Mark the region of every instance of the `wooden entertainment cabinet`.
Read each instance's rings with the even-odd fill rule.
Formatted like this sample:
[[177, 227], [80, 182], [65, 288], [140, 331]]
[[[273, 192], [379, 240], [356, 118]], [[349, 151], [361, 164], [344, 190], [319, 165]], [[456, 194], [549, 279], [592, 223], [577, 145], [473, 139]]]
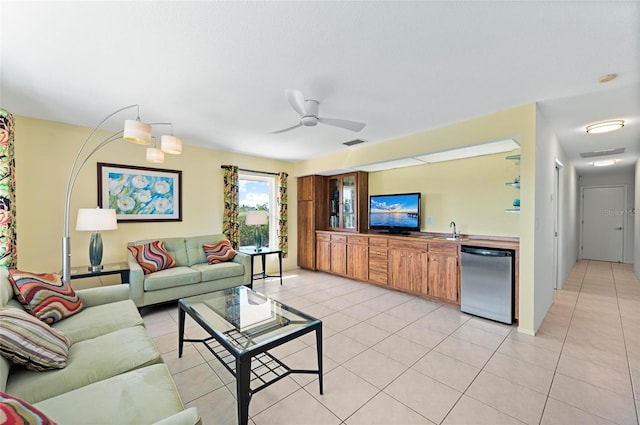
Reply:
[[368, 206], [368, 174], [363, 172], [338, 175], [338, 182], [344, 181], [344, 176], [355, 177], [355, 191], [353, 195], [356, 228], [349, 229], [330, 227], [330, 187], [335, 188], [336, 176], [319, 176], [315, 175], [298, 178], [298, 265], [302, 268], [330, 273], [369, 283], [394, 289], [436, 301], [460, 306], [460, 245], [471, 245], [515, 250], [515, 317], [518, 317], [518, 295], [519, 241], [515, 238], [486, 237], [466, 235], [463, 241], [437, 240], [442, 235], [415, 232], [408, 236], [369, 233], [367, 212]]

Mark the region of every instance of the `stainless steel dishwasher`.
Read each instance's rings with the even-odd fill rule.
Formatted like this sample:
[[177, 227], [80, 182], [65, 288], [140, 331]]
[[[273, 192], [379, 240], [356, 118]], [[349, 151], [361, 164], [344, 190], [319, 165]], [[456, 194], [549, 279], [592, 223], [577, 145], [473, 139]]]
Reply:
[[510, 250], [469, 246], [461, 246], [461, 311], [478, 316], [509, 324], [513, 324], [514, 312], [514, 251]]

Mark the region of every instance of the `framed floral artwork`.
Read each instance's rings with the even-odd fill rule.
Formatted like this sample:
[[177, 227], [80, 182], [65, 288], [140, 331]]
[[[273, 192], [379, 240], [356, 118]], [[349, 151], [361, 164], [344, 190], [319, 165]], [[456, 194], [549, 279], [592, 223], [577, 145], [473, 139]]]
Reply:
[[102, 208], [116, 209], [117, 222], [173, 221], [182, 221], [182, 171], [103, 163], [98, 163], [98, 205]]

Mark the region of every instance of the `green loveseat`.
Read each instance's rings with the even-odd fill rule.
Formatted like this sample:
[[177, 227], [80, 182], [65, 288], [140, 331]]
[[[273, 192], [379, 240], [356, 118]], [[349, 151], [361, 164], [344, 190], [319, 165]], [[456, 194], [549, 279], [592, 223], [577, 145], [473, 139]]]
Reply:
[[[83, 310], [52, 325], [72, 340], [66, 367], [41, 372], [30, 370], [14, 364], [9, 360], [0, 356], [0, 390], [32, 404], [60, 425], [71, 424], [158, 424], [192, 425], [201, 423], [197, 408], [185, 409], [171, 375], [151, 337], [146, 332], [143, 321], [135, 305], [129, 298], [129, 285], [115, 285], [76, 291], [83, 303]], [[0, 268], [0, 307], [23, 309], [21, 304], [15, 299], [6, 268]]]
[[222, 234], [200, 236], [152, 239], [129, 242], [127, 246], [144, 244], [159, 240], [164, 243], [164, 247], [171, 255], [176, 263], [174, 267], [145, 275], [142, 269], [132, 254], [128, 251], [128, 262], [130, 270], [130, 297], [138, 307], [146, 306], [174, 300], [181, 298], [217, 291], [251, 283], [251, 257], [238, 252], [231, 261], [215, 264], [208, 264], [203, 248], [203, 244], [211, 244], [228, 238]]

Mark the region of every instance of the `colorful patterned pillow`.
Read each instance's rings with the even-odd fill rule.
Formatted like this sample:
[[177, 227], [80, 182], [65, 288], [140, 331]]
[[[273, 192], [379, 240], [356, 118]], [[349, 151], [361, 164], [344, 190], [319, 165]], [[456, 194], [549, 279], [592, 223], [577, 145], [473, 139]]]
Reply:
[[56, 425], [56, 423], [36, 408], [24, 401], [11, 395], [1, 392], [0, 393], [0, 425]]
[[66, 335], [35, 318], [23, 310], [5, 307], [0, 309], [0, 355], [19, 365], [23, 365], [29, 369], [39, 371], [64, 368], [67, 364], [67, 358], [71, 341]]
[[206, 256], [209, 264], [214, 264], [228, 261], [234, 258], [237, 253], [232, 247], [229, 240], [222, 240], [212, 244], [203, 244], [203, 249]]
[[128, 249], [141, 267], [145, 275], [161, 270], [167, 269], [172, 267], [175, 265], [175, 261], [168, 251], [165, 249], [162, 241], [155, 241], [142, 245], [137, 245], [129, 246]]
[[53, 273], [34, 273], [11, 269], [9, 269], [9, 279], [17, 299], [24, 306], [25, 310], [44, 322], [51, 324], [79, 312], [82, 308], [82, 302], [68, 282], [63, 282], [59, 274]]

